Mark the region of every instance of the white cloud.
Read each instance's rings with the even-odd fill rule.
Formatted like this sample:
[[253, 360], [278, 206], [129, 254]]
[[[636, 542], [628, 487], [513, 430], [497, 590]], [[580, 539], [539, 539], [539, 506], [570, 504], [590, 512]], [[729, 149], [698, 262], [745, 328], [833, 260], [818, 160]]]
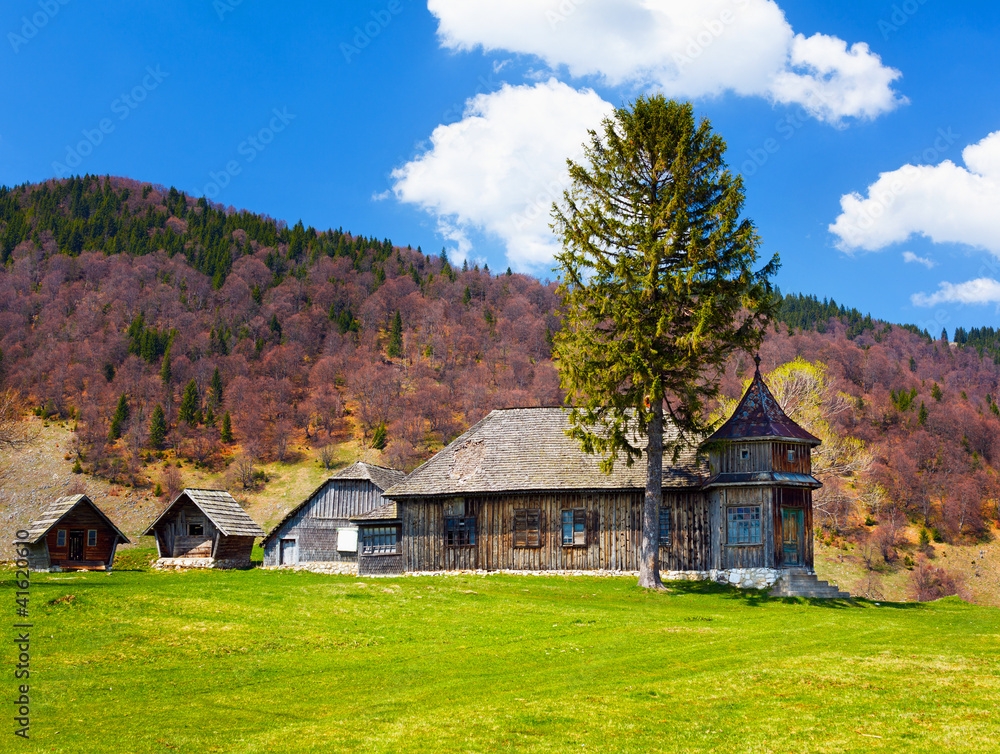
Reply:
[[778, 102], [803, 105], [817, 118], [838, 124], [843, 118], [873, 118], [906, 102], [891, 86], [901, 73], [886, 66], [863, 42], [848, 47], [845, 41], [819, 33], [807, 38], [793, 31], [779, 6], [772, 0], [496, 0], [428, 0], [428, 8], [437, 18], [440, 43], [453, 50], [502, 50], [537, 56], [552, 70], [564, 68], [574, 77], [595, 76], [612, 86], [660, 87], [668, 96], [687, 97], [711, 96], [729, 91], [746, 96], [764, 96]]
[[911, 296], [911, 302], [916, 306], [929, 307], [944, 303], [981, 304], [995, 303], [1000, 305], [1000, 282], [991, 278], [979, 278], [967, 282], [956, 284], [945, 282], [940, 283], [938, 291], [931, 294], [916, 293]]
[[471, 249], [468, 231], [474, 228], [494, 235], [505, 241], [509, 262], [515, 269], [531, 271], [550, 263], [558, 247], [549, 225], [551, 204], [562, 197], [563, 189], [569, 186], [565, 159], [581, 159], [588, 129], [596, 129], [614, 108], [591, 90], [579, 91], [552, 79], [542, 83], [518, 86], [504, 85], [499, 91], [478, 95], [468, 101], [461, 121], [436, 127], [432, 134], [430, 148], [392, 173], [393, 191], [399, 201], [415, 204], [438, 218], [438, 231], [456, 245], [457, 257], [467, 257]]
[[[856, 192], [841, 197], [841, 213], [828, 229], [838, 237], [837, 246], [848, 253], [858, 250], [878, 250], [895, 243], [903, 242], [915, 235], [922, 235], [938, 243], [957, 243], [984, 249], [1000, 257], [1000, 130], [963, 149], [964, 168], [946, 160], [936, 165], [905, 165], [897, 170], [880, 174], [878, 180], [867, 188], [867, 198]], [[937, 141], [953, 138], [943, 132]], [[941, 152], [946, 146], [936, 147], [929, 152]]]
[[933, 260], [919, 256], [910, 251], [904, 251], [902, 255], [904, 262], [909, 263], [918, 263], [930, 269], [937, 265]]

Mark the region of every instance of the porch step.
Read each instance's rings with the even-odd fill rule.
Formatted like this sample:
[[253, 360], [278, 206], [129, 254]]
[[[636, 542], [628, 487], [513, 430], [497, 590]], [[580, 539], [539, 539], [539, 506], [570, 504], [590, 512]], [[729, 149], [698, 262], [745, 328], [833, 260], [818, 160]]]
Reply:
[[825, 581], [819, 580], [815, 573], [804, 569], [788, 569], [773, 586], [769, 595], [779, 597], [799, 597], [829, 599], [848, 599], [851, 595], [847, 592], [841, 591], [836, 585], [832, 585]]

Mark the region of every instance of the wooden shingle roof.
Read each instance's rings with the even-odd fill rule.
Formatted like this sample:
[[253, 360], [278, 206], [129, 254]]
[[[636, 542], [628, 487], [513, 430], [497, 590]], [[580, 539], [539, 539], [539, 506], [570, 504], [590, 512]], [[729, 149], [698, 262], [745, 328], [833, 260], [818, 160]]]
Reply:
[[782, 439], [805, 442], [813, 446], [821, 444], [820, 440], [800, 426], [787, 415], [770, 392], [760, 374], [758, 357], [756, 370], [750, 385], [733, 414], [709, 439], [708, 441], [765, 438]]
[[370, 511], [350, 517], [350, 520], [354, 522], [379, 521], [384, 521], [395, 520], [399, 518], [398, 507], [395, 502], [390, 501], [385, 503]]
[[[570, 427], [568, 414], [563, 408], [516, 408], [495, 410], [393, 487], [386, 491], [386, 497], [397, 499], [430, 496], [453, 496], [474, 493], [482, 494], [527, 491], [592, 489], [596, 490], [645, 489], [646, 464], [639, 460], [630, 468], [620, 459], [609, 476], [599, 469], [602, 457], [582, 452], [577, 441], [565, 434]], [[664, 456], [663, 488], [697, 488], [702, 481], [695, 448], [691, 447], [683, 453], [676, 465], [668, 454]]]
[[330, 484], [340, 480], [347, 480], [368, 481], [375, 485], [379, 490], [384, 491], [404, 478], [406, 472], [364, 462], [355, 462], [324, 481], [309, 495], [300, 503], [287, 512], [282, 518], [267, 534], [261, 544], [265, 545], [279, 532], [286, 523]]
[[38, 542], [71, 511], [81, 504], [87, 504], [111, 527], [123, 543], [129, 543], [128, 539], [98, 506], [86, 495], [86, 494], [58, 497], [43, 512], [39, 518], [31, 521], [28, 527], [28, 543], [33, 544]]
[[144, 534], [152, 534], [155, 527], [179, 501], [186, 498], [196, 505], [225, 536], [265, 536], [263, 531], [228, 492], [219, 490], [185, 489], [179, 493], [146, 530]]

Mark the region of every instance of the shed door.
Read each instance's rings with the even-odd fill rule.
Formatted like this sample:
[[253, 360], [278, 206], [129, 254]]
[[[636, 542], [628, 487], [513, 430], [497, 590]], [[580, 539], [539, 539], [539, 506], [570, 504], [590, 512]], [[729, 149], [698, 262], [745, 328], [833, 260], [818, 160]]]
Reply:
[[83, 561], [84, 535], [84, 530], [70, 530], [69, 535], [69, 541], [68, 560], [73, 561]]
[[802, 549], [803, 539], [804, 517], [802, 509], [786, 509], [782, 508], [782, 526], [783, 560], [784, 565], [801, 565], [803, 561]]
[[298, 562], [297, 547], [297, 541], [294, 539], [282, 539], [280, 542], [280, 565], [296, 564]]

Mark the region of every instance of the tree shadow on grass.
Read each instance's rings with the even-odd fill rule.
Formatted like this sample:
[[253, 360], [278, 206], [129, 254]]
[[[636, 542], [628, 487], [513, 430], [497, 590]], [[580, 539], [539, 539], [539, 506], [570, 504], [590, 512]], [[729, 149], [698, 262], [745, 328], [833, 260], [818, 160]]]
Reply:
[[769, 604], [804, 605], [838, 610], [853, 609], [915, 609], [920, 607], [922, 603], [877, 601], [861, 598], [839, 598], [835, 599], [821, 598], [771, 596], [768, 591], [752, 589], [742, 589], [726, 584], [710, 581], [686, 581], [684, 582], [668, 582], [668, 587], [677, 595], [689, 594], [712, 595], [740, 602], [751, 607], [759, 607]]

